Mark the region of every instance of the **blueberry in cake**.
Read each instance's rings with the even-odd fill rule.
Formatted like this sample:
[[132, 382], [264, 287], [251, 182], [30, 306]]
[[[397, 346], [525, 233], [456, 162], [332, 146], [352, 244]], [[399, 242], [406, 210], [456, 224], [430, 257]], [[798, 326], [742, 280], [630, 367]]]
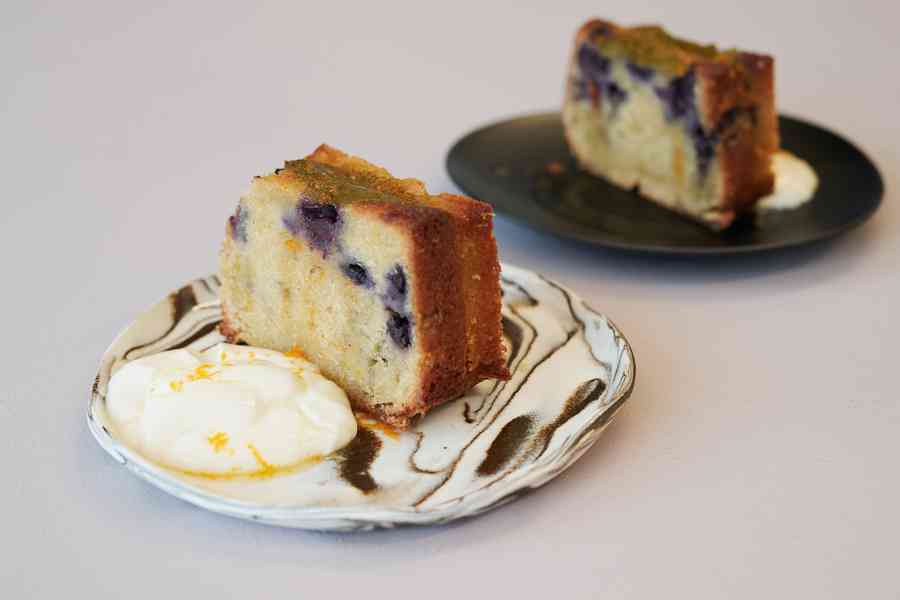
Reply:
[[759, 198], [771, 192], [774, 184], [771, 160], [779, 144], [773, 89], [773, 58], [734, 50], [723, 51], [672, 37], [657, 26], [620, 27], [607, 21], [591, 20], [578, 30], [570, 62], [562, 115], [568, 145], [582, 168], [624, 188], [636, 188], [644, 197], [718, 230], [729, 226], [738, 214], [751, 208]]
[[223, 322], [220, 329], [229, 340], [277, 350], [301, 352], [346, 390], [354, 407], [398, 428], [407, 428], [412, 419], [444, 401], [457, 397], [484, 378], [509, 378], [501, 336], [499, 267], [490, 206], [463, 196], [428, 194], [420, 181], [395, 178], [381, 168], [324, 145], [302, 160], [291, 161], [271, 175], [256, 178], [228, 222], [221, 257]]

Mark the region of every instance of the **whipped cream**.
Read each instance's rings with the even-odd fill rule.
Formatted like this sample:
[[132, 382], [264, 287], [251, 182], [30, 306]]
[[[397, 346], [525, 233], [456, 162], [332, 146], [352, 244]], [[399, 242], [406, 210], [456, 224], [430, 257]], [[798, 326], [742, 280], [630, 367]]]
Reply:
[[164, 466], [200, 476], [268, 475], [339, 450], [356, 436], [357, 424], [344, 391], [322, 375], [317, 367], [303, 358], [299, 352], [282, 353], [264, 349], [222, 343], [202, 352], [181, 349], [148, 356], [125, 364], [110, 379], [106, 403], [109, 416], [125, 442], [140, 453]]
[[791, 153], [780, 149], [774, 154], [772, 165], [775, 177], [775, 185], [772, 193], [760, 199], [756, 206], [757, 210], [782, 210], [796, 208], [809, 201], [813, 196], [818, 185], [818, 177], [810, 164]]

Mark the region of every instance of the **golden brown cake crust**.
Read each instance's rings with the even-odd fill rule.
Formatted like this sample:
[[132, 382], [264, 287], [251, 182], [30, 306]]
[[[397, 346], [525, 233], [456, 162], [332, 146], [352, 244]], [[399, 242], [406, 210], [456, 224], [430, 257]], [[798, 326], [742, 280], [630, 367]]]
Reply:
[[[419, 391], [398, 411], [396, 405], [389, 410], [378, 404], [350, 395], [354, 408], [399, 429], [406, 429], [418, 417], [434, 406], [459, 396], [478, 382], [488, 378], [509, 379], [501, 333], [499, 271], [496, 246], [492, 233], [490, 206], [467, 197], [446, 195], [429, 196], [421, 182], [414, 179], [395, 179], [384, 169], [323, 144], [306, 159], [337, 169], [361, 185], [398, 197], [400, 201], [370, 201], [354, 204], [354, 213], [368, 215], [405, 232], [409, 241], [412, 295], [416, 300], [412, 317], [416, 327], [416, 342], [421, 358], [418, 368]], [[219, 330], [232, 343], [242, 339], [238, 322], [223, 305], [223, 319]], [[289, 163], [274, 176], [287, 181], [298, 177]]]
[[489, 377], [507, 379], [509, 375], [503, 350], [501, 328], [493, 326], [501, 310], [501, 298], [499, 285], [500, 271], [497, 249], [492, 230], [492, 208], [488, 205], [460, 195], [441, 194], [438, 198], [443, 202], [447, 209], [459, 219], [463, 243], [461, 250], [465, 296], [465, 301], [469, 335], [467, 341], [467, 370], [481, 374], [482, 378]]
[[236, 325], [229, 315], [226, 304], [222, 303], [222, 319], [219, 325], [219, 330], [228, 343], [238, 343], [240, 340], [240, 332]]
[[750, 207], [761, 197], [771, 192], [774, 186], [774, 176], [771, 166], [771, 156], [779, 147], [777, 115], [774, 106], [774, 62], [772, 57], [742, 52], [734, 63], [701, 63], [697, 65], [698, 76], [703, 82], [705, 113], [703, 117], [707, 123], [718, 124], [732, 115], [733, 124], [722, 132], [722, 146], [721, 159], [723, 178], [722, 209], [739, 213]]
[[612, 22], [600, 19], [591, 19], [581, 26], [576, 34], [576, 44], [590, 40], [606, 54], [615, 57], [624, 57], [644, 66], [650, 66], [672, 76], [681, 76], [695, 65], [702, 63], [721, 63], [725, 64], [737, 62], [743, 53], [737, 50], [719, 50], [715, 45], [703, 45], [672, 36], [658, 25], [640, 25], [629, 27], [622, 27]]

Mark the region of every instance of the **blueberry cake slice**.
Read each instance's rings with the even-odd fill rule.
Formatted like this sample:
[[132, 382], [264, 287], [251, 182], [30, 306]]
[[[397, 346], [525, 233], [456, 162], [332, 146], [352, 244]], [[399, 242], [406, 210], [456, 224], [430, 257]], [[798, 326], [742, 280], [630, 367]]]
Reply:
[[581, 167], [624, 188], [636, 188], [641, 195], [719, 231], [773, 188], [772, 156], [779, 144], [773, 89], [773, 58], [734, 50], [723, 51], [674, 38], [657, 26], [620, 27], [607, 21], [591, 20], [578, 30], [569, 68], [563, 112], [566, 139]]
[[381, 168], [324, 145], [304, 159], [291, 161], [271, 175], [256, 178], [228, 222], [221, 257], [223, 322], [220, 329], [229, 340], [277, 350], [301, 352], [344, 388], [355, 408], [401, 429], [432, 407], [457, 396], [485, 378], [509, 378], [501, 335], [499, 268], [490, 206], [464, 196], [429, 195], [420, 181], [397, 179]]

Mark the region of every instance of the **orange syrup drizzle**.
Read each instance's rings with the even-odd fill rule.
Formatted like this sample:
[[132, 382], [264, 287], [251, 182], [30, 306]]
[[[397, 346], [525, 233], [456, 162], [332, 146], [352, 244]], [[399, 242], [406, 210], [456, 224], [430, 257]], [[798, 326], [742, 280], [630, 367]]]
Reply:
[[355, 413], [355, 416], [359, 425], [367, 429], [382, 432], [389, 438], [395, 441], [399, 440], [401, 433], [390, 426], [373, 419], [361, 413]]

